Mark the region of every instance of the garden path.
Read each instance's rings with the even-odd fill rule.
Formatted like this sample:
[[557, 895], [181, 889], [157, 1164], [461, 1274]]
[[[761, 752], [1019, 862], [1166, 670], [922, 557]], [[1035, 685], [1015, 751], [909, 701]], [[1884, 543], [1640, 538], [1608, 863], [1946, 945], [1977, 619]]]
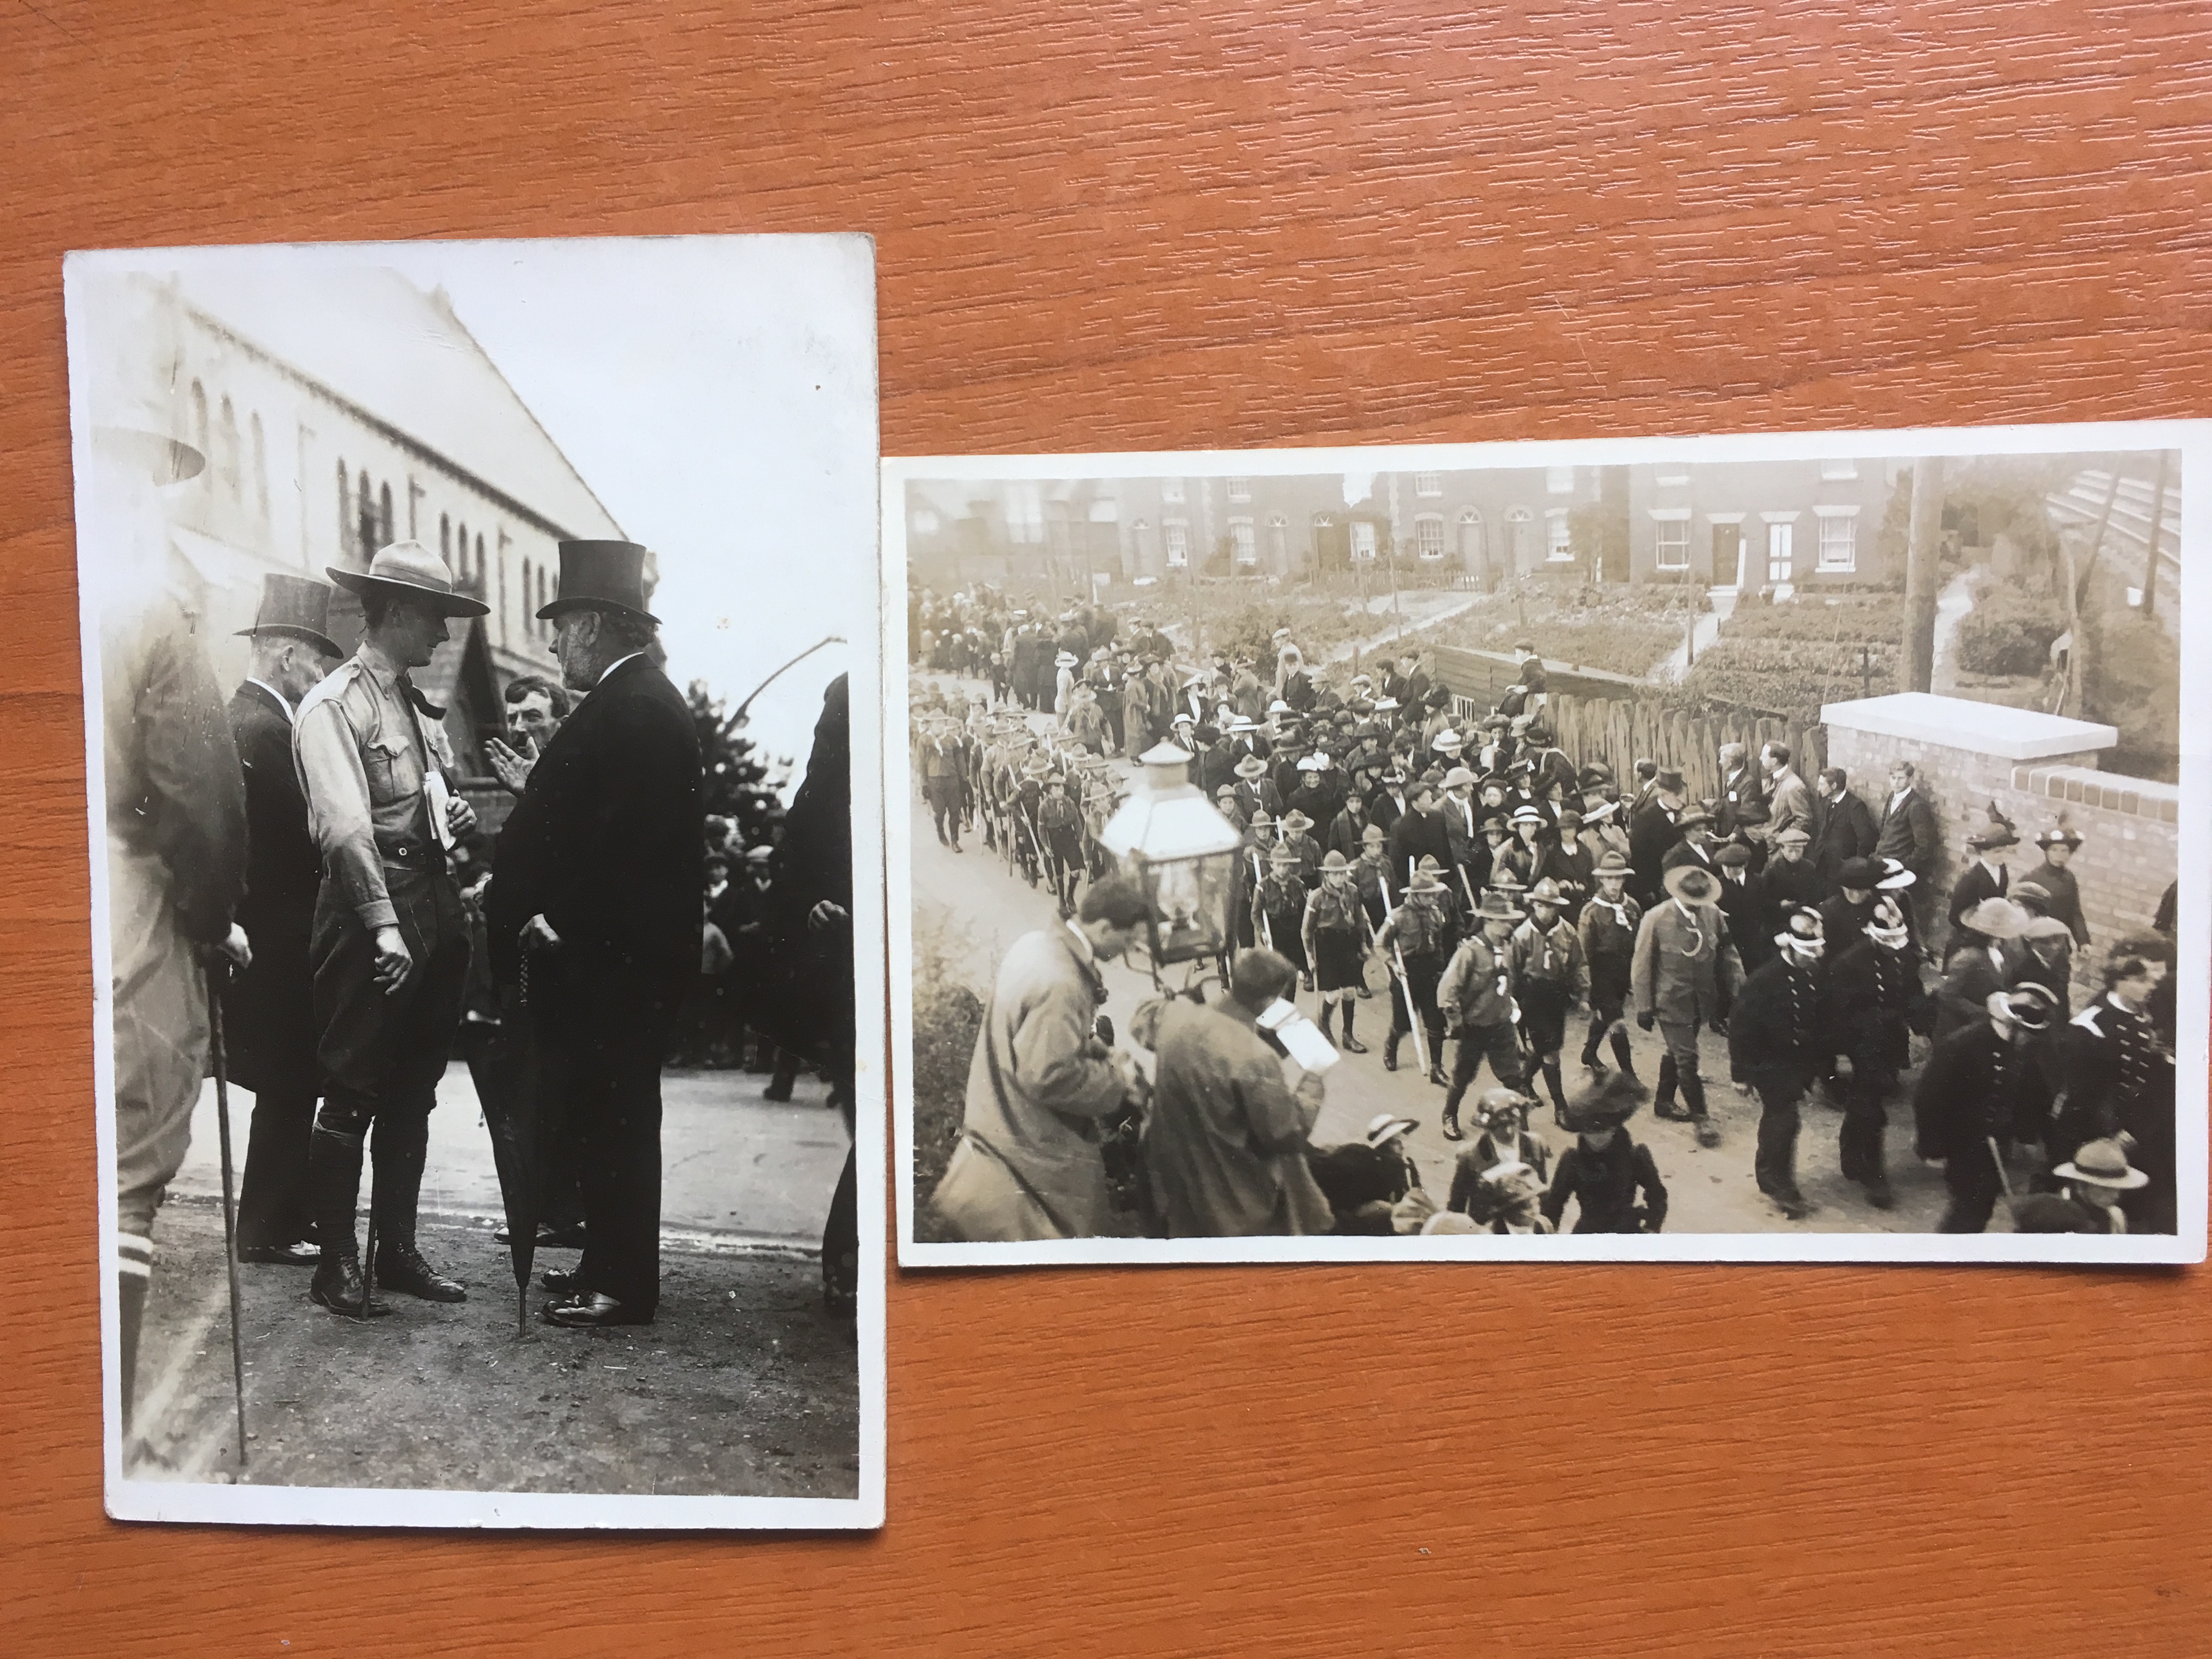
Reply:
[[1678, 683], [1687, 672], [1693, 654], [1701, 655], [1716, 641], [1722, 626], [1733, 613], [1738, 596], [1733, 589], [1713, 589], [1710, 595], [1711, 609], [1698, 616], [1689, 641], [1677, 647], [1651, 670], [1649, 678], [1660, 683]]
[[1956, 641], [1959, 626], [1974, 605], [1973, 578], [1979, 567], [1971, 566], [1953, 578], [1938, 594], [1931, 667], [1931, 690], [1937, 695], [1954, 695], [1959, 691]]

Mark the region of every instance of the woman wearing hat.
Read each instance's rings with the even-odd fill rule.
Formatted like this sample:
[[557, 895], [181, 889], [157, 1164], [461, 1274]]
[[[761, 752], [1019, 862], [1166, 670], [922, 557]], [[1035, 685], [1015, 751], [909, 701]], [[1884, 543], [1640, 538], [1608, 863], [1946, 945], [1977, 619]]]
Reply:
[[1396, 1231], [1393, 1212], [1401, 1201], [1421, 1186], [1420, 1173], [1405, 1137], [1418, 1126], [1414, 1120], [1385, 1112], [1370, 1119], [1360, 1139], [1323, 1149], [1308, 1148], [1307, 1159], [1311, 1173], [1335, 1215], [1334, 1234], [1353, 1236], [1391, 1236]]
[[2008, 897], [2011, 879], [2003, 853], [2018, 843], [2014, 826], [1994, 803], [1990, 804], [1987, 823], [1967, 835], [1966, 845], [1976, 859], [1960, 876], [1952, 888], [1948, 911], [1955, 947], [1963, 916], [1986, 900]]
[[2028, 919], [2022, 908], [2006, 899], [1990, 896], [1961, 915], [1954, 937], [1957, 941], [1945, 965], [1944, 975], [1936, 992], [1935, 1040], [1940, 1042], [1953, 1032], [1978, 1022], [1990, 996], [2012, 982], [2017, 962], [2010, 944], [2024, 935]]
[[[1632, 994], [1640, 1029], [1661, 1030], [1667, 1050], [1659, 1069], [1655, 1116], [1692, 1124], [1700, 1146], [1718, 1146], [1720, 1133], [1711, 1119], [1698, 1066], [1698, 1032], [1705, 1024], [1724, 1031], [1725, 1012], [1743, 981], [1742, 968], [1717, 905], [1719, 879], [1702, 866], [1688, 864], [1667, 872], [1662, 883], [1666, 900], [1642, 917], [1632, 964]], [[1678, 1112], [1674, 1104], [1678, 1085], [1685, 1104]]]
[[1456, 1037], [1454, 1068], [1441, 1118], [1441, 1128], [1447, 1139], [1462, 1139], [1457, 1109], [1485, 1059], [1500, 1084], [1518, 1092], [1525, 1081], [1517, 1026], [1520, 1018], [1513, 935], [1527, 915], [1495, 887], [1485, 892], [1473, 918], [1474, 930], [1459, 945], [1437, 985], [1436, 1002], [1443, 1013], [1446, 1035]]
[[1540, 1204], [1541, 1215], [1557, 1229], [1571, 1199], [1579, 1206], [1575, 1232], [1609, 1234], [1659, 1233], [1668, 1209], [1668, 1195], [1649, 1148], [1633, 1140], [1625, 1127], [1644, 1098], [1644, 1090], [1633, 1079], [1617, 1073], [1595, 1080], [1570, 1104], [1567, 1126], [1578, 1139], [1564, 1154]]
[[2030, 1046], [2051, 1027], [2055, 1010], [2049, 994], [2037, 985], [1991, 993], [1978, 1022], [1962, 1026], [1937, 1041], [1915, 1087], [1916, 1149], [1921, 1158], [1942, 1166], [1951, 1200], [1936, 1231], [1946, 1233], [1978, 1233], [1984, 1231], [2006, 1183], [1998, 1160], [2014, 1145], [2039, 1149], [2049, 1127], [2052, 1096], [2045, 1070], [2036, 1064]]
[[2069, 866], [2083, 838], [2069, 827], [2057, 824], [2039, 833], [2033, 843], [2043, 851], [2045, 860], [2023, 879], [2035, 883], [2051, 896], [2045, 906], [2047, 913], [2066, 924], [2076, 945], [2086, 947], [2091, 940], [2083, 915], [2077, 880]]
[[1368, 1051], [1354, 1035], [1357, 993], [1364, 988], [1364, 948], [1370, 933], [1366, 917], [1350, 866], [1342, 852], [1332, 849], [1323, 859], [1321, 883], [1308, 896], [1300, 927], [1302, 948], [1322, 1003], [1319, 1025], [1324, 1036], [1329, 1036], [1333, 1013], [1340, 1005], [1343, 1016], [1342, 1049], [1356, 1054]]
[[1482, 1181], [1500, 1164], [1523, 1164], [1534, 1170], [1539, 1188], [1549, 1178], [1552, 1154], [1547, 1144], [1526, 1127], [1532, 1100], [1513, 1091], [1499, 1087], [1486, 1091], [1479, 1100], [1473, 1118], [1480, 1131], [1470, 1147], [1457, 1156], [1448, 1204], [1449, 1209], [1480, 1216]]

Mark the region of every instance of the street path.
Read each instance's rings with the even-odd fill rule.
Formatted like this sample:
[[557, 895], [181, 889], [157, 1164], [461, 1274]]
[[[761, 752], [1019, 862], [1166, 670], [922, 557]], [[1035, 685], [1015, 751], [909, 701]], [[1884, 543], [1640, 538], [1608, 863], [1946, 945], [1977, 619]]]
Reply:
[[[1804, 1222], [1790, 1223], [1758, 1192], [1751, 1173], [1757, 1098], [1740, 1097], [1729, 1083], [1725, 1040], [1707, 1032], [1701, 1048], [1711, 1107], [1724, 1133], [1720, 1148], [1700, 1149], [1687, 1126], [1656, 1121], [1646, 1109], [1633, 1122], [1636, 1136], [1650, 1146], [1670, 1194], [1669, 1232], [1823, 1231], [1931, 1231], [1945, 1204], [1941, 1176], [1911, 1158], [1909, 1103], [1892, 1103], [1888, 1160], [1899, 1203], [1887, 1214], [1869, 1208], [1856, 1186], [1843, 1180], [1837, 1159], [1840, 1112], [1808, 1099], [1799, 1152], [1801, 1187], [1816, 1207]], [[1013, 939], [1057, 922], [1048, 891], [1031, 889], [971, 831], [960, 854], [939, 845], [926, 808], [911, 797], [915, 929], [951, 925], [963, 935], [963, 947], [953, 953], [977, 994], [988, 998], [995, 964]], [[1428, 1084], [1413, 1065], [1410, 1039], [1402, 1046], [1401, 1071], [1386, 1073], [1380, 1064], [1389, 1006], [1381, 995], [1358, 1004], [1358, 1033], [1372, 1052], [1346, 1057], [1329, 1076], [1328, 1098], [1311, 1139], [1323, 1146], [1356, 1138], [1371, 1117], [1386, 1110], [1418, 1120], [1410, 1140], [1428, 1189], [1440, 1198], [1448, 1191], [1458, 1146], [1444, 1139], [1437, 1125], [1444, 1091]], [[1149, 976], [1117, 963], [1104, 972], [1117, 1038], [1149, 1068], [1150, 1056], [1126, 1041], [1132, 1012], [1157, 990]], [[1649, 1081], [1656, 1075], [1659, 1041], [1631, 1030], [1638, 1072]], [[1533, 1127], [1560, 1153], [1569, 1143], [1545, 1105]], [[1570, 1026], [1569, 1086], [1585, 1019]], [[1183, 969], [1169, 970], [1170, 986], [1181, 988]], [[1318, 1012], [1310, 993], [1299, 1000], [1309, 1013]], [[1490, 1085], [1486, 1068], [1471, 1094]]]
[[1739, 597], [1735, 592], [1715, 590], [1710, 595], [1712, 608], [1698, 615], [1690, 636], [1651, 670], [1649, 678], [1658, 682], [1678, 683], [1686, 675], [1693, 655], [1701, 657], [1717, 638], [1722, 626], [1732, 615]]
[[[827, 1104], [827, 1085], [810, 1075], [800, 1079], [788, 1104], [763, 1100], [769, 1074], [718, 1070], [665, 1072], [663, 1079], [663, 1235], [696, 1235], [704, 1248], [769, 1247], [817, 1251], [828, 1207], [851, 1142], [839, 1112]], [[490, 1228], [504, 1218], [491, 1145], [466, 1064], [449, 1064], [438, 1089], [422, 1197], [421, 1213]], [[219, 1145], [212, 1080], [204, 1085], [192, 1127], [191, 1148], [171, 1191], [209, 1198], [220, 1196]], [[231, 1090], [232, 1133], [241, 1170], [253, 1096]]]
[[1942, 590], [1937, 599], [1931, 663], [1931, 690], [1940, 695], [1954, 693], [1959, 686], [1956, 641], [1959, 626], [1974, 606], [1974, 581], [1978, 567], [1971, 567], [1958, 573]]

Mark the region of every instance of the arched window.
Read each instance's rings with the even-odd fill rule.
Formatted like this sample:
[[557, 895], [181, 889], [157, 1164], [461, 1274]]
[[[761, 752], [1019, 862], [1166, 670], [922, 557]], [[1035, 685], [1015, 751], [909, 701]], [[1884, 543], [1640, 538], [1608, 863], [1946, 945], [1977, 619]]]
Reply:
[[195, 379], [191, 385], [190, 393], [192, 424], [192, 441], [203, 458], [202, 482], [212, 487], [215, 457], [210, 452], [210, 428], [208, 399], [202, 382]]
[[250, 417], [251, 456], [256, 507], [258, 518], [265, 521], [270, 514], [270, 500], [265, 435], [263, 422], [257, 410]]
[[374, 495], [371, 479], [364, 468], [359, 476], [356, 495], [357, 507], [357, 551], [364, 561], [368, 560], [381, 544], [379, 540]]
[[354, 528], [351, 497], [347, 467], [342, 458], [337, 461], [337, 498], [338, 512], [338, 544], [342, 560], [354, 551]]
[[234, 503], [241, 499], [241, 479], [240, 433], [232, 400], [226, 395], [221, 401], [218, 437], [222, 484], [226, 492]]
[[390, 485], [387, 482], [380, 486], [380, 520], [381, 533], [379, 546], [388, 544], [394, 539], [393, 528], [394, 524], [392, 495]]

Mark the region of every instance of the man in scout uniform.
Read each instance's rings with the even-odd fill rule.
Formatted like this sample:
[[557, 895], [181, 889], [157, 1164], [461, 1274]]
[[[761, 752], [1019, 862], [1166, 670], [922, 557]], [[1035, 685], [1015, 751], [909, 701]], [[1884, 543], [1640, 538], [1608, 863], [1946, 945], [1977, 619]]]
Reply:
[[[1631, 975], [1638, 1026], [1648, 1032], [1658, 1026], [1668, 1050], [1659, 1069], [1655, 1116], [1693, 1124], [1700, 1146], [1718, 1146], [1719, 1131], [1710, 1117], [1698, 1066], [1698, 1032], [1705, 1024], [1724, 1030], [1725, 1011], [1743, 980], [1741, 965], [1717, 904], [1720, 881], [1709, 870], [1692, 864], [1667, 871], [1663, 882], [1664, 899], [1640, 921]], [[1679, 1110], [1674, 1103], [1678, 1085], [1685, 1103]]]
[[1474, 917], [1474, 930], [1459, 945], [1437, 986], [1437, 1000], [1444, 1015], [1447, 1033], [1457, 1036], [1453, 1074], [1440, 1121], [1446, 1139], [1462, 1139], [1456, 1109], [1486, 1057], [1500, 1085], [1518, 1091], [1523, 1084], [1523, 1066], [1516, 1032], [1516, 964], [1511, 936], [1527, 915], [1495, 888], [1485, 893]]
[[1563, 1120], [1567, 1108], [1559, 1060], [1568, 1012], [1577, 1000], [1588, 999], [1589, 977], [1576, 927], [1564, 916], [1565, 899], [1555, 880], [1543, 877], [1533, 885], [1528, 897], [1529, 918], [1513, 933], [1510, 940], [1516, 993], [1522, 1013], [1522, 1034], [1553, 1097], [1558, 1115]]
[[253, 640], [251, 672], [232, 696], [228, 718], [244, 773], [247, 829], [246, 890], [236, 911], [252, 948], [252, 963], [226, 986], [222, 998], [228, 1075], [256, 1097], [236, 1220], [240, 1260], [310, 1266], [318, 1259], [307, 1194], [309, 1139], [320, 1086], [309, 945], [323, 867], [293, 757], [293, 710], [343, 655], [328, 635], [329, 585], [274, 572], [266, 575], [255, 623], [240, 633]]
[[1063, 915], [1073, 915], [1076, 891], [1083, 874], [1082, 817], [1075, 803], [1068, 798], [1066, 780], [1054, 773], [1044, 778], [1042, 799], [1037, 810], [1037, 829], [1042, 837], [1053, 877], [1055, 896]]
[[1294, 806], [1280, 821], [1280, 846], [1295, 855], [1298, 866], [1298, 878], [1308, 887], [1318, 884], [1323, 856], [1322, 848], [1310, 833], [1314, 826], [1313, 819]]
[[1392, 1028], [1385, 1043], [1383, 1068], [1395, 1071], [1401, 1040], [1413, 1030], [1408, 1003], [1419, 1012], [1427, 1040], [1430, 1082], [1443, 1087], [1446, 1082], [1441, 1066], [1445, 1019], [1436, 994], [1453, 937], [1450, 916], [1442, 905], [1445, 887], [1434, 875], [1417, 870], [1406, 887], [1402, 901], [1376, 936], [1376, 947], [1389, 957], [1394, 952], [1404, 973], [1395, 990]]
[[331, 567], [330, 577], [360, 595], [365, 628], [358, 650], [301, 699], [295, 722], [294, 754], [324, 868], [311, 945], [324, 1097], [310, 1140], [309, 1193], [322, 1247], [312, 1299], [337, 1314], [372, 1312], [354, 1230], [365, 1138], [376, 1122], [371, 1224], [379, 1243], [369, 1268], [386, 1286], [436, 1301], [462, 1301], [463, 1285], [431, 1268], [416, 1247], [416, 1212], [427, 1152], [428, 1115], [463, 1006], [470, 951], [470, 929], [447, 857], [453, 839], [474, 828], [474, 813], [446, 784], [452, 754], [436, 710], [407, 678], [447, 639], [449, 617], [484, 615], [487, 605], [456, 592], [445, 562], [419, 542], [401, 541], [378, 551], [366, 574]]
[[1323, 859], [1321, 884], [1309, 895], [1301, 924], [1301, 942], [1322, 1004], [1319, 1024], [1323, 1035], [1329, 1036], [1333, 1012], [1340, 1006], [1343, 1012], [1342, 1049], [1356, 1054], [1368, 1051], [1353, 1036], [1357, 991], [1364, 988], [1362, 945], [1369, 930], [1351, 865], [1341, 851], [1331, 849]]
[[1371, 931], [1379, 930], [1387, 917], [1390, 884], [1390, 872], [1386, 835], [1381, 825], [1370, 823], [1361, 832], [1361, 849], [1353, 867], [1353, 881], [1367, 911]]
[[1262, 948], [1270, 950], [1291, 962], [1298, 971], [1300, 988], [1311, 989], [1311, 974], [1303, 940], [1302, 930], [1308, 894], [1301, 876], [1302, 862], [1297, 852], [1285, 845], [1276, 845], [1269, 854], [1267, 871], [1254, 897], [1258, 916], [1255, 925]]
[[1623, 853], [1610, 848], [1599, 856], [1591, 872], [1595, 890], [1583, 908], [1577, 924], [1589, 977], [1590, 1021], [1579, 1063], [1594, 1073], [1606, 1070], [1597, 1054], [1600, 1040], [1607, 1037], [1620, 1073], [1632, 1079], [1636, 1076], [1623, 1013], [1631, 993], [1633, 957], [1643, 909], [1626, 892], [1632, 870]]

